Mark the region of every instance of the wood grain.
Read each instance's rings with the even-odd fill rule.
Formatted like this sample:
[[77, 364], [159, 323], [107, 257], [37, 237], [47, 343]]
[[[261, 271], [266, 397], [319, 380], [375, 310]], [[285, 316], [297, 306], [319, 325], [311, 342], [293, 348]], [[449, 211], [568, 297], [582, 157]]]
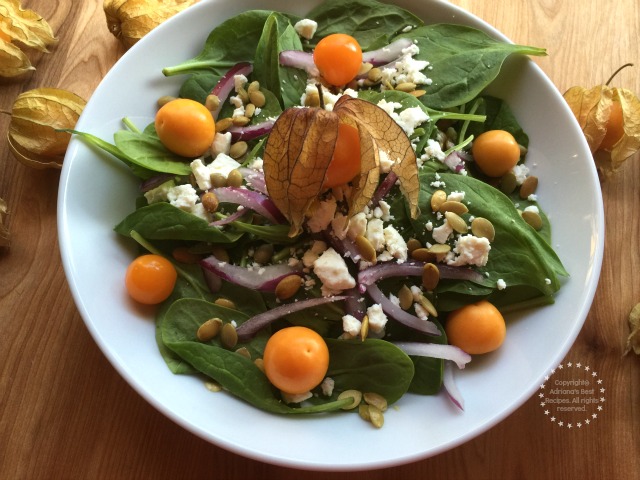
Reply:
[[[346, 474], [297, 471], [249, 460], [210, 445], [169, 421], [134, 392], [109, 364], [91, 338], [76, 309], [65, 280], [58, 249], [56, 223], [57, 172], [32, 170], [16, 162], [3, 141], [0, 145], [0, 195], [10, 207], [11, 248], [0, 251], [0, 479], [71, 478], [242, 478], [319, 479], [346, 478]], [[600, 284], [583, 330], [564, 361], [590, 363], [607, 384], [607, 408], [587, 429], [562, 430], [546, 421], [535, 396], [504, 421], [472, 441], [436, 457], [390, 469], [348, 474], [351, 479], [479, 479], [502, 478], [543, 479], [640, 479], [640, 359], [634, 355], [621, 356], [628, 331], [626, 319], [631, 308], [640, 300], [639, 207], [640, 197], [640, 158], [636, 157], [602, 185], [606, 218], [606, 245]], [[548, 47], [549, 56], [535, 60], [561, 92], [573, 85], [589, 86], [604, 82], [617, 67], [627, 62], [640, 62], [640, 4], [635, 0], [530, 1], [456, 0], [451, 2], [483, 18], [518, 43]], [[20, 79], [0, 80], [0, 110], [9, 110], [19, 92], [42, 86], [66, 88], [87, 99], [124, 50], [107, 30], [99, 0], [25, 0], [24, 5], [38, 11], [49, 20], [61, 42], [50, 54], [30, 54], [38, 70]], [[614, 83], [640, 93], [640, 65], [621, 72]], [[4, 139], [9, 117], [0, 114], [0, 131]]]

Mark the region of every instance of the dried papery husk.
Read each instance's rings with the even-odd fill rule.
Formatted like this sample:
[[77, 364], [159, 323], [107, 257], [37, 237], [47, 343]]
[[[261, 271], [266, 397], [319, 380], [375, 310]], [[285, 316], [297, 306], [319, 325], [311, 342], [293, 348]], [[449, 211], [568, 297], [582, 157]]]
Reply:
[[627, 339], [625, 351], [624, 353], [625, 355], [631, 351], [640, 356], [640, 303], [637, 303], [630, 313], [628, 321], [629, 325], [630, 333]]
[[[578, 86], [573, 87], [565, 92], [564, 97], [576, 118], [584, 134], [595, 161], [598, 171], [605, 177], [616, 171], [625, 161], [637, 153], [640, 149], [640, 99], [631, 91], [623, 88], [611, 87], [607, 85], [599, 85], [592, 88], [586, 88]], [[623, 135], [608, 151], [600, 147], [606, 135], [613, 103], [618, 101], [622, 110], [623, 126]]]
[[10, 234], [8, 229], [5, 223], [7, 214], [8, 214], [8, 209], [6, 201], [0, 198], [0, 247], [8, 247], [10, 244]]
[[3, 0], [0, 4], [0, 76], [7, 77], [15, 77], [35, 69], [27, 56], [20, 47], [21, 45], [44, 52], [49, 52], [48, 47], [55, 45], [57, 41], [49, 24], [38, 14], [34, 11], [22, 8], [18, 0]]
[[347, 96], [342, 96], [335, 104], [332, 111], [314, 107], [286, 109], [275, 123], [265, 146], [264, 159], [265, 182], [271, 199], [291, 224], [289, 235], [293, 237], [300, 233], [306, 215], [323, 190], [326, 172], [332, 159], [338, 135], [338, 124], [343, 123], [358, 129], [360, 144], [360, 172], [352, 181], [353, 191], [348, 199], [350, 216], [362, 210], [370, 201], [378, 185], [380, 176], [379, 153], [381, 149], [396, 161], [392, 171], [398, 176], [401, 190], [409, 204], [412, 217], [418, 217], [417, 205], [419, 192], [418, 169], [415, 154], [405, 133], [389, 115], [374, 104]]
[[109, 31], [122, 42], [127, 49], [133, 45], [154, 28], [177, 13], [198, 2], [200, 0], [105, 0], [103, 4]]
[[14, 103], [7, 138], [11, 150], [18, 160], [31, 167], [40, 168], [60, 168], [70, 139], [70, 134], [57, 130], [73, 128], [86, 104], [85, 100], [71, 92], [62, 89], [48, 88], [41, 88], [24, 92], [19, 95]]

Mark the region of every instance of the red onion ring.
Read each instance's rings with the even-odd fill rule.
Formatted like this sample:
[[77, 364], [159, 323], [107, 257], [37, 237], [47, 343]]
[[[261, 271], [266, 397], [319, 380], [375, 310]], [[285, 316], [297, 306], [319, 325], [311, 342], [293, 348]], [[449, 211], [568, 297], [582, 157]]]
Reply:
[[467, 363], [471, 362], [471, 356], [459, 348], [452, 345], [444, 344], [425, 343], [417, 342], [392, 342], [409, 356], [421, 356], [434, 358], [438, 358], [455, 362], [459, 369], [464, 369]]

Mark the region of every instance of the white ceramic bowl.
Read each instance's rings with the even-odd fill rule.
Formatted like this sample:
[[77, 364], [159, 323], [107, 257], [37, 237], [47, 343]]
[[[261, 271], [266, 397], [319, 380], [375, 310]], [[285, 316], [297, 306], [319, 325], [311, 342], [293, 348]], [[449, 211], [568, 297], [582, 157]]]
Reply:
[[[508, 339], [500, 350], [486, 358], [476, 359], [456, 377], [467, 406], [464, 414], [456, 410], [443, 394], [427, 397], [406, 394], [387, 415], [384, 427], [378, 431], [355, 415], [342, 414], [296, 418], [267, 414], [223, 393], [214, 394], [204, 389], [200, 378], [172, 375], [161, 359], [154, 340], [153, 310], [139, 307], [129, 300], [123, 287], [123, 274], [133, 255], [133, 246], [113, 233], [112, 227], [133, 210], [138, 183], [117, 160], [109, 161], [77, 139], [72, 140], [65, 159], [59, 191], [58, 221], [62, 260], [74, 300], [95, 341], [119, 373], [153, 406], [188, 430], [221, 447], [258, 460], [292, 467], [322, 470], [349, 470], [379, 468], [414, 461], [443, 452], [475, 437], [505, 418], [533, 395], [544, 375], [561, 361], [573, 343], [587, 315], [597, 285], [603, 250], [603, 212], [600, 188], [589, 150], [575, 120], [554, 86], [534, 63], [525, 58], [511, 58], [492, 90], [508, 101], [531, 140], [527, 163], [541, 180], [538, 196], [553, 225], [553, 245], [571, 276], [559, 293], [554, 305], [508, 317]], [[164, 78], [161, 69], [197, 55], [211, 29], [221, 21], [244, 10], [262, 7], [304, 15], [318, 0], [294, 2], [283, 0], [207, 0], [196, 5], [158, 27], [127, 52], [105, 77], [89, 101], [76, 127], [110, 141], [123, 116], [153, 118], [156, 99], [165, 94], [175, 94], [184, 77]], [[501, 34], [479, 19], [445, 2], [397, 0], [399, 4], [430, 22], [466, 23], [505, 40]]]

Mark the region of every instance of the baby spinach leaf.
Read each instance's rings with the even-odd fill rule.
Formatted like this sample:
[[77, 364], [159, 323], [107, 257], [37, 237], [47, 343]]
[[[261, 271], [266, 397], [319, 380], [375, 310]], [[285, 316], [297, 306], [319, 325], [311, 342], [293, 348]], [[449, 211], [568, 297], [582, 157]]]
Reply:
[[239, 221], [235, 221], [228, 224], [227, 226], [236, 230], [254, 235], [256, 237], [270, 243], [277, 244], [290, 244], [295, 242], [299, 239], [289, 237], [288, 233], [290, 229], [290, 225], [256, 225]]
[[115, 145], [131, 162], [148, 170], [160, 173], [167, 173], [179, 175], [188, 175], [192, 172], [187, 159], [176, 155], [168, 151], [157, 136], [145, 132], [141, 133], [124, 130], [120, 130], [114, 134]]
[[480, 94], [482, 90], [496, 78], [505, 59], [512, 54], [537, 55], [546, 55], [546, 50], [541, 48], [511, 44], [496, 40], [479, 30], [466, 26], [450, 24], [435, 24], [421, 27], [400, 36], [415, 40], [421, 52], [413, 58], [429, 61], [432, 68], [425, 72], [432, 82], [425, 95], [420, 99], [429, 107], [442, 109], [458, 106], [467, 103]]
[[335, 388], [339, 391], [354, 389], [366, 392], [374, 392], [383, 396], [390, 404], [396, 402], [408, 389], [414, 374], [414, 365], [410, 358], [396, 346], [389, 342], [377, 339], [355, 340], [345, 340], [325, 339], [329, 348], [330, 358], [329, 368], [327, 375], [335, 381]]
[[280, 66], [279, 58], [280, 52], [287, 50], [302, 50], [302, 45], [299, 36], [285, 15], [275, 12], [270, 15], [265, 23], [263, 33], [256, 48], [256, 60], [254, 64], [254, 76], [261, 84], [274, 93], [280, 104], [285, 109], [299, 104], [301, 96], [306, 86], [306, 73], [302, 70]]
[[162, 240], [166, 239], [200, 241], [216, 243], [232, 243], [241, 237], [242, 233], [224, 231], [216, 227], [209, 226], [208, 222], [194, 215], [184, 211], [166, 202], [158, 202], [138, 209], [129, 215], [113, 229], [118, 233], [128, 237], [133, 229], [143, 237], [150, 240]]
[[505, 130], [512, 134], [518, 143], [524, 147], [528, 147], [529, 141], [528, 137], [518, 122], [511, 109], [508, 104], [501, 99], [491, 96], [483, 96], [479, 97], [480, 103], [476, 112], [486, 116], [485, 124], [475, 123], [470, 125], [467, 132], [476, 137], [485, 131], [494, 130]]
[[397, 6], [381, 3], [374, 0], [327, 0], [309, 12], [306, 17], [318, 22], [318, 29], [309, 44], [310, 49], [322, 38], [333, 33], [346, 33], [357, 39], [363, 51], [371, 50], [382, 47], [390, 42], [391, 37], [408, 26], [416, 27], [424, 25], [423, 21], [411, 13]]
[[208, 95], [210, 94], [213, 89], [220, 80], [222, 76], [210, 73], [198, 73], [191, 76], [182, 84], [179, 94], [179, 96], [183, 98], [188, 98], [204, 104]]
[[[484, 297], [496, 289], [496, 282], [502, 278], [508, 287], [526, 286], [542, 295], [551, 297], [561, 287], [558, 277], [568, 275], [557, 255], [546, 240], [542, 237], [522, 219], [512, 201], [500, 191], [477, 179], [467, 176], [445, 173], [440, 173], [440, 181], [446, 184], [444, 190], [448, 193], [455, 191], [465, 192], [465, 202], [469, 207], [469, 213], [462, 216], [485, 217], [492, 222], [496, 232], [491, 248], [487, 265], [478, 270], [485, 274], [479, 282], [441, 282], [436, 290], [439, 310], [444, 306], [448, 308], [461, 302], [468, 302], [468, 296]], [[436, 226], [442, 223], [431, 211], [429, 201], [434, 191], [439, 188], [431, 185], [436, 179], [434, 173], [420, 173], [421, 187], [419, 202], [421, 216], [413, 222], [416, 235], [424, 241], [433, 242], [424, 226], [429, 222]]]

